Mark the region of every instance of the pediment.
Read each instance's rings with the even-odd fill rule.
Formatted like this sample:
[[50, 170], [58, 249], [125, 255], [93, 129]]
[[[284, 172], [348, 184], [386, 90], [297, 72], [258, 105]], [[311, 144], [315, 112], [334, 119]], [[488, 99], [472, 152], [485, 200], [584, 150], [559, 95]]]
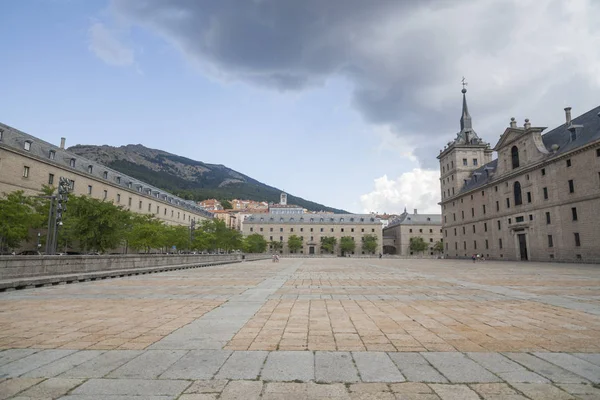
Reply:
[[523, 137], [525, 133], [524, 129], [514, 128], [507, 128], [501, 136], [499, 140], [492, 150], [498, 151], [513, 142]]

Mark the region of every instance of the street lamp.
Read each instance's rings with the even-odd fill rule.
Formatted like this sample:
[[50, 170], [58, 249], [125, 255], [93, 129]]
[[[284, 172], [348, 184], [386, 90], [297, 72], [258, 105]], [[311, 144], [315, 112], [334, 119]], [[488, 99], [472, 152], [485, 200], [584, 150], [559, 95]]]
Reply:
[[40, 251], [41, 247], [41, 234], [39, 231], [37, 234], [37, 248], [38, 252]]

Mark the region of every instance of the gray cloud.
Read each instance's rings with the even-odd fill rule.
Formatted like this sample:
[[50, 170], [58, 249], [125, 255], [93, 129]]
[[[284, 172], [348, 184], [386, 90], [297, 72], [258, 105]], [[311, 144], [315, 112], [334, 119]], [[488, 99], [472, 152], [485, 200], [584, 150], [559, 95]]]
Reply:
[[89, 29], [89, 49], [99, 58], [109, 65], [118, 66], [131, 66], [134, 62], [134, 51], [120, 41], [116, 33], [101, 23], [95, 21]]
[[322, 84], [333, 75], [343, 75], [354, 83], [354, 105], [370, 123], [390, 126], [390, 131], [406, 140], [424, 167], [435, 167], [435, 154], [458, 130], [461, 75], [466, 75], [471, 83], [471, 109], [475, 122], [475, 128], [484, 139], [493, 142], [512, 115], [520, 117], [519, 113], [534, 115], [547, 124], [556, 122], [563, 100], [580, 109], [597, 105], [597, 91], [600, 86], [600, 6], [593, 0], [580, 0], [568, 3], [558, 0], [542, 0], [531, 2], [504, 0], [466, 1], [324, 0], [219, 0], [149, 0], [143, 1], [113, 0], [112, 9], [119, 16], [157, 32], [180, 49], [187, 57], [226, 79], [239, 80], [280, 90], [297, 90]]

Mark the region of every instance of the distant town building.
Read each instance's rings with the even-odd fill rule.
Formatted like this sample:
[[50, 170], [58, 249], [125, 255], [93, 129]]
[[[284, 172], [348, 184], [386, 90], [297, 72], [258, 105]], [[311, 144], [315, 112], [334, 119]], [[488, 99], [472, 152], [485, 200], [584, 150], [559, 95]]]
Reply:
[[177, 225], [190, 225], [192, 219], [196, 221], [213, 218], [212, 214], [197, 206], [194, 202], [183, 199], [147, 183], [121, 173], [94, 161], [82, 157], [65, 150], [65, 139], [62, 137], [60, 146], [56, 146], [4, 124], [0, 123], [0, 193], [8, 193], [22, 189], [27, 194], [40, 193], [43, 185], [57, 187], [60, 176], [69, 180], [74, 194], [88, 196], [102, 200], [111, 201], [116, 205], [133, 212], [152, 215], [168, 224]]
[[[408, 214], [405, 207], [404, 212], [396, 218], [389, 221], [388, 225], [383, 229], [383, 237], [384, 243], [383, 250], [384, 254], [400, 255], [404, 256], [419, 255], [436, 255], [437, 253], [434, 249], [435, 244], [442, 240], [442, 218], [440, 214], [419, 214], [415, 208], [413, 214]], [[410, 248], [410, 238], [422, 238], [428, 245], [428, 249], [421, 253], [415, 253]]]
[[[462, 89], [463, 101], [459, 134], [437, 155], [440, 165], [441, 203], [445, 253], [446, 257], [469, 257], [477, 253], [492, 259], [554, 261], [600, 261], [600, 153], [600, 105], [576, 118], [571, 118], [571, 107], [565, 108], [565, 123], [542, 135], [546, 128], [533, 126], [527, 118], [520, 128], [513, 117], [493, 149], [479, 137], [473, 127], [466, 100], [466, 90]], [[497, 151], [497, 159], [491, 156]]]
[[212, 211], [219, 210], [223, 210], [223, 206], [221, 204], [219, 200], [213, 199], [208, 199], [197, 203], [205, 210]]

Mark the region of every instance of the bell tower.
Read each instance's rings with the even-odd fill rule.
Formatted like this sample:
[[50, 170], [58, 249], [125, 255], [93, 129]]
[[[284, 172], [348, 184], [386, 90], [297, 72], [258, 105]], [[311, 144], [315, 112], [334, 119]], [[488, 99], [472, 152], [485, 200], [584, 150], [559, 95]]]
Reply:
[[440, 163], [440, 169], [441, 201], [442, 204], [459, 194], [466, 181], [470, 180], [472, 173], [492, 160], [492, 151], [489, 144], [484, 142], [473, 129], [472, 119], [469, 113], [466, 97], [467, 91], [465, 87], [467, 84], [463, 78], [463, 88], [461, 92], [463, 96], [462, 109], [462, 114], [460, 120], [460, 130], [455, 139], [447, 144], [437, 157]]

